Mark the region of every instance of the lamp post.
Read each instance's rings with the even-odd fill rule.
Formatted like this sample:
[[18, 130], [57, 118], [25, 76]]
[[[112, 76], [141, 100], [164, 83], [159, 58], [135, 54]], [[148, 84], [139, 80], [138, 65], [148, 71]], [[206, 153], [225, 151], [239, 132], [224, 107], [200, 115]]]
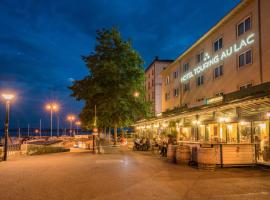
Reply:
[[59, 106], [55, 103], [50, 103], [46, 105], [46, 109], [50, 111], [50, 121], [51, 133], [51, 137], [52, 139], [53, 131], [53, 111], [57, 111], [59, 108]]
[[10, 106], [10, 102], [14, 97], [14, 95], [12, 94], [2, 94], [3, 99], [4, 98], [6, 106], [6, 110], [5, 123], [5, 127], [4, 148], [4, 155], [3, 160], [6, 161], [7, 159], [8, 143], [8, 137], [9, 131], [8, 133], [9, 123], [9, 118]]
[[73, 129], [72, 124], [75, 119], [75, 116], [73, 115], [69, 115], [68, 114], [67, 119], [70, 123], [70, 137], [72, 133], [73, 132], [72, 127]]

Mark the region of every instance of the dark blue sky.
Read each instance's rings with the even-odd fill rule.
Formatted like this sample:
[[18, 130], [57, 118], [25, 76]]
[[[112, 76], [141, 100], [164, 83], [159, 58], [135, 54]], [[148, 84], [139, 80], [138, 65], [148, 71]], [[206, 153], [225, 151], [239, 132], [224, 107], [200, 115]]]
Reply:
[[[20, 127], [26, 127], [28, 122], [33, 126], [38, 126], [41, 117], [47, 126], [49, 119], [49, 115], [44, 109], [44, 104], [51, 100], [57, 100], [61, 105], [61, 117], [63, 121], [67, 113], [79, 113], [83, 103], [77, 102], [70, 96], [70, 92], [67, 88], [73, 79], [82, 79], [88, 72], [80, 56], [88, 54], [94, 50], [96, 29], [118, 26], [124, 39], [131, 39], [134, 47], [141, 55], [147, 66], [155, 56], [166, 59], [174, 59], [194, 42], [235, 6], [240, 0], [133, 0], [22, 0], [0, 0], [0, 7], [0, 90], [9, 89], [17, 92], [17, 97], [12, 106], [11, 119], [11, 125], [15, 128], [19, 122]], [[0, 124], [4, 124], [4, 110], [3, 101], [1, 101], [0, 112]]]

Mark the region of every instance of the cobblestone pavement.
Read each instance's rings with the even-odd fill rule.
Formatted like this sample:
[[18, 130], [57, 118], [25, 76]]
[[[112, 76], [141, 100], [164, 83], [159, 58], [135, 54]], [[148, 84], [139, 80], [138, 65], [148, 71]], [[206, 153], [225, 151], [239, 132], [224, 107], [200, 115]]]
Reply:
[[205, 199], [235, 199], [239, 200], [256, 199], [270, 199], [270, 170], [257, 168], [235, 168], [219, 169], [214, 172], [204, 172], [191, 167], [175, 165], [149, 153], [120, 150], [110, 154], [94, 155], [88, 152], [78, 153], [62, 153], [38, 156], [30, 156], [11, 160], [7, 162], [0, 162], [0, 200], [95, 200], [119, 200], [123, 199], [132, 200], [150, 200], [154, 199], [158, 200]]

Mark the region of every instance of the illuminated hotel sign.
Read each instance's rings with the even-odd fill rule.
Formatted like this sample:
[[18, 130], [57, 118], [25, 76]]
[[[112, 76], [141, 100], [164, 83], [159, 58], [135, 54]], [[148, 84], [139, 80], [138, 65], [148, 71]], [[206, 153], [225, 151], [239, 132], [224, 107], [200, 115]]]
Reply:
[[219, 63], [221, 61], [222, 61], [233, 54], [240, 51], [242, 48], [254, 43], [254, 38], [255, 34], [253, 33], [252, 33], [245, 39], [241, 40], [239, 44], [235, 44], [230, 47], [219, 54], [211, 58], [206, 52], [204, 59], [204, 63], [201, 64], [197, 66], [191, 71], [185, 74], [181, 77], [181, 82], [184, 82], [199, 74], [203, 72], [212, 66]]

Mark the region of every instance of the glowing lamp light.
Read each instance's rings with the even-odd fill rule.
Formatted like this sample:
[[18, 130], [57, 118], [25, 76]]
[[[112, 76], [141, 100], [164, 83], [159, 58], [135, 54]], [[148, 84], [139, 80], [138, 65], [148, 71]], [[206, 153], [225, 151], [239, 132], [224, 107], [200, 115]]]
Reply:
[[99, 130], [96, 128], [94, 128], [93, 131], [95, 133]]
[[267, 112], [266, 115], [268, 117], [270, 117], [270, 112]]
[[57, 111], [59, 108], [58, 104], [54, 103], [49, 103], [51, 104], [47, 104], [46, 107], [47, 110], [52, 110]]
[[80, 127], [81, 123], [80, 121], [76, 121], [75, 123], [78, 127], [79, 125]]
[[240, 121], [240, 125], [246, 125], [248, 123], [245, 121]]
[[140, 93], [136, 91], [137, 92], [134, 92], [133, 96], [135, 97], [139, 97]]
[[35, 129], [35, 132], [36, 134], [40, 132], [39, 131], [38, 129]]
[[2, 97], [7, 101], [8, 101], [12, 100], [15, 96], [12, 94], [2, 94]]
[[165, 123], [164, 123], [161, 125], [165, 128], [169, 125]]
[[227, 125], [228, 130], [232, 131], [230, 130], [232, 130], [232, 125]]
[[158, 128], [160, 126], [158, 124], [154, 124], [154, 128]]
[[75, 120], [75, 116], [73, 115], [68, 115], [67, 118], [68, 121], [74, 121]]
[[225, 117], [221, 117], [220, 119], [219, 117], [219, 122], [229, 122], [231, 120], [229, 118]]
[[192, 120], [192, 124], [196, 125], [200, 125], [202, 123], [198, 120], [194, 120], [193, 122]]
[[261, 123], [260, 125], [259, 123], [260, 128], [262, 129], [266, 128], [266, 124], [265, 123]]

